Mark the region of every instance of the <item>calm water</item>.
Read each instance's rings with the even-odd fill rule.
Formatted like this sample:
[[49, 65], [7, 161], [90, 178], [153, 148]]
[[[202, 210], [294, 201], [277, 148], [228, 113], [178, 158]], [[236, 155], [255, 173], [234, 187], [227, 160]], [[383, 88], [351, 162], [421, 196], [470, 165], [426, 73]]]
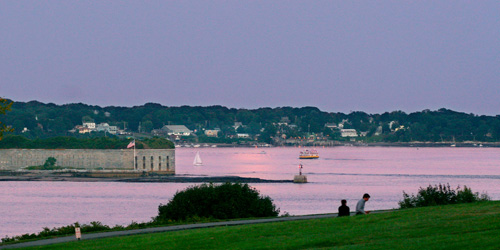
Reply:
[[[467, 185], [477, 192], [486, 192], [495, 200], [500, 199], [500, 149], [492, 148], [398, 148], [368, 147], [336, 147], [334, 148], [317, 148], [320, 154], [320, 160], [298, 160], [299, 148], [182, 148], [176, 150], [176, 171], [178, 175], [213, 176], [221, 176], [230, 175], [268, 179], [293, 179], [301, 162], [304, 166], [303, 171], [310, 182], [306, 184], [280, 183], [250, 184], [263, 194], [271, 197], [282, 213], [287, 212], [292, 215], [314, 214], [335, 212], [342, 199], [348, 199], [348, 205], [353, 209], [363, 193], [368, 192], [372, 197], [366, 206], [367, 210], [396, 208], [398, 201], [402, 199], [402, 191], [415, 194], [420, 186], [424, 187], [430, 184], [449, 183], [452, 187]], [[79, 222], [100, 221], [108, 225], [126, 225], [133, 221], [140, 222], [148, 221], [157, 214], [157, 208], [160, 203], [166, 204], [176, 192], [194, 184], [167, 183], [45, 182], [0, 182], [0, 237], [39, 232], [45, 227], [53, 228]], [[198, 150], [205, 165], [198, 167], [192, 166], [193, 159]]]

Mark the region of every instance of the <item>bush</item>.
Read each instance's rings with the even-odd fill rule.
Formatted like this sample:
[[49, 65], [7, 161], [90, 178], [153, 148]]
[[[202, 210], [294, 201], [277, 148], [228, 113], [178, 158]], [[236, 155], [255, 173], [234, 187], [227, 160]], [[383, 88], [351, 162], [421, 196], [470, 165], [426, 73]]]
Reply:
[[89, 224], [81, 224], [81, 225], [77, 222], [73, 224], [56, 228], [51, 229], [45, 226], [42, 231], [37, 234], [33, 233], [34, 234], [25, 234], [17, 236], [1, 238], [1, 243], [9, 243], [29, 240], [45, 238], [51, 237], [58, 236], [70, 235], [75, 234], [75, 227], [80, 227], [82, 233], [99, 232], [115, 230], [123, 230], [123, 226], [116, 226], [112, 228], [97, 221], [94, 221]]
[[466, 186], [465, 185], [463, 191], [458, 186], [456, 190], [451, 189], [449, 184], [445, 185], [440, 184], [434, 186], [430, 185], [425, 189], [421, 187], [420, 188], [416, 196], [412, 194], [411, 196], [403, 191], [403, 200], [399, 202], [400, 208], [409, 208], [431, 206], [453, 204], [465, 203], [469, 203], [473, 202], [480, 201], [490, 200], [490, 197], [486, 194], [473, 193], [471, 189]]
[[64, 168], [56, 165], [57, 159], [53, 157], [48, 157], [48, 158], [44, 164], [45, 165], [33, 166], [29, 166], [24, 169], [28, 170], [60, 170]]
[[280, 213], [269, 197], [261, 197], [257, 191], [246, 184], [234, 183], [236, 184], [227, 183], [220, 185], [215, 185], [211, 183], [190, 187], [185, 190], [176, 193], [171, 201], [167, 205], [160, 204], [158, 216], [154, 218], [155, 222], [164, 223], [171, 221], [181, 221], [204, 218], [227, 219], [257, 217], [271, 217], [276, 216]]

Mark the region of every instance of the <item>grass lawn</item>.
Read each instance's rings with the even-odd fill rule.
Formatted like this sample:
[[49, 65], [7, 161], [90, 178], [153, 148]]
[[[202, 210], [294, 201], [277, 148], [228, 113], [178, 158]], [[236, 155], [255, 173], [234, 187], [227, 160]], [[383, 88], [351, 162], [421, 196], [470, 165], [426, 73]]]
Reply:
[[170, 232], [82, 241], [34, 248], [29, 249], [174, 249], [385, 249], [455, 249], [500, 249], [500, 200], [470, 204], [452, 205], [401, 210], [387, 213], [348, 217], [272, 223], [238, 226], [212, 228]]

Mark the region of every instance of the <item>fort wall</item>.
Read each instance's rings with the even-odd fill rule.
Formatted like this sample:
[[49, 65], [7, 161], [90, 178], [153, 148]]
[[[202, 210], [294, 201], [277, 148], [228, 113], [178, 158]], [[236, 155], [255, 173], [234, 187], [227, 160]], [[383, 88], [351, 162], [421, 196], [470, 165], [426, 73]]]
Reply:
[[36, 166], [43, 165], [49, 157], [53, 157], [57, 160], [56, 165], [58, 166], [89, 170], [134, 170], [150, 172], [154, 172], [175, 173], [175, 149], [139, 149], [135, 150], [135, 161], [134, 158], [134, 150], [130, 149], [39, 149], [0, 149], [0, 170], [18, 170], [30, 166]]

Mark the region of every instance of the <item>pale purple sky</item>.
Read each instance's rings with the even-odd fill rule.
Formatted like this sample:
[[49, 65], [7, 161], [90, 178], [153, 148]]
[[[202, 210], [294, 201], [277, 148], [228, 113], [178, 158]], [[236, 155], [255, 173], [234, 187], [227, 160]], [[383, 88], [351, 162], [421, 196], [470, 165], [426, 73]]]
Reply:
[[60, 104], [80, 102], [100, 106], [132, 106], [152, 102], [169, 106], [192, 105], [218, 105], [241, 108], [314, 106], [329, 112], [363, 111], [373, 113], [400, 110], [407, 112], [444, 108], [470, 113], [491, 115], [500, 114], [500, 1], [492, 1], [270, 1], [38, 1], [1, 0], [0, 5], [0, 97], [21, 101], [35, 100]]

